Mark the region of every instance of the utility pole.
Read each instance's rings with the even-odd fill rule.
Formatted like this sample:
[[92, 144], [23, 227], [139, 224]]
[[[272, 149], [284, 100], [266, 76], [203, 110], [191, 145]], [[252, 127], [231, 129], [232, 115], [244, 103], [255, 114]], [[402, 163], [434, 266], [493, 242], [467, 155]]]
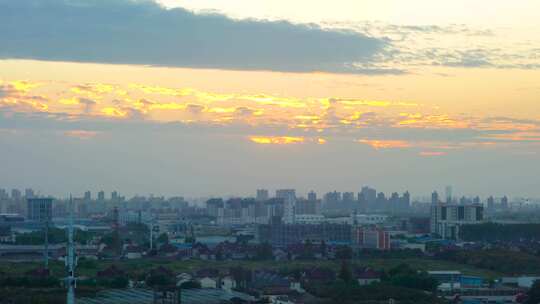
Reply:
[[45, 219], [44, 226], [44, 268], [47, 272], [49, 268], [49, 252], [48, 248], [49, 244], [48, 236], [49, 228], [49, 219], [47, 214]]
[[75, 251], [74, 238], [73, 208], [73, 201], [70, 195], [70, 215], [68, 227], [68, 241], [66, 261], [67, 275], [66, 282], [68, 287], [67, 298], [67, 304], [75, 304], [75, 293], [76, 281], [75, 272], [76, 262]]

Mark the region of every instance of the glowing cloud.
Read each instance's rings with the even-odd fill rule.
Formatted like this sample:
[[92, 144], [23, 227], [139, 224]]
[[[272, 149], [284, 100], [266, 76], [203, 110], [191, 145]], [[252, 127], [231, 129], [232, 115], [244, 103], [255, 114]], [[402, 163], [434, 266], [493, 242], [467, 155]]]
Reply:
[[[62, 117], [89, 119], [116, 118], [118, 122], [143, 119], [150, 123], [165, 123], [174, 122], [212, 127], [229, 127], [242, 129], [240, 136], [259, 144], [285, 144], [306, 143], [323, 145], [334, 135], [379, 149], [393, 149], [416, 148], [420, 156], [438, 156], [444, 154], [437, 152], [453, 149], [464, 149], [533, 143], [540, 142], [540, 121], [532, 119], [520, 119], [509, 117], [487, 117], [446, 113], [439, 109], [410, 102], [365, 100], [357, 98], [339, 98], [287, 97], [268, 94], [230, 93], [224, 94], [189, 88], [172, 88], [156, 86], [89, 83], [77, 83], [48, 82], [40, 85], [24, 81], [3, 80], [0, 84], [0, 107], [6, 116], [13, 113], [48, 114], [51, 119]], [[383, 132], [396, 132], [401, 135], [405, 127], [413, 140], [388, 140], [367, 138], [355, 140], [364, 136], [378, 136], [382, 138], [393, 136]], [[280, 134], [285, 130], [293, 130], [297, 136], [250, 136], [251, 132], [273, 134]], [[446, 130], [463, 129], [450, 139]], [[414, 138], [415, 134], [427, 135], [430, 139]], [[384, 133], [371, 133], [376, 130]], [[440, 132], [441, 137], [433, 136]]]
[[259, 144], [273, 144], [278, 145], [291, 144], [302, 143], [306, 140], [305, 139], [304, 137], [300, 137], [280, 136], [272, 136], [268, 137], [262, 136], [250, 136], [249, 139], [253, 142]]
[[26, 93], [35, 88], [41, 86], [41, 84], [39, 83], [33, 83], [26, 81], [16, 80], [9, 83], [13, 86], [13, 87], [15, 90]]
[[411, 144], [405, 141], [397, 140], [377, 140], [362, 139], [358, 140], [359, 143], [366, 144], [378, 150], [379, 149], [388, 149], [403, 148], [407, 148], [411, 147]]
[[118, 118], [122, 118], [127, 116], [127, 111], [125, 111], [115, 108], [112, 107], [102, 108], [101, 112], [106, 116]]
[[94, 137], [98, 135], [99, 133], [94, 131], [78, 130], [71, 130], [63, 133], [65, 136], [77, 138], [82, 139], [89, 139]]
[[78, 105], [79, 103], [79, 99], [75, 97], [70, 97], [72, 98], [61, 98], [59, 101], [60, 104], [67, 105]]
[[420, 156], [429, 157], [442, 156], [447, 154], [447, 152], [437, 151], [423, 151], [419, 153]]
[[487, 138], [500, 140], [502, 141], [519, 142], [540, 142], [540, 132], [512, 132], [514, 133], [498, 134], [493, 134], [489, 136]]

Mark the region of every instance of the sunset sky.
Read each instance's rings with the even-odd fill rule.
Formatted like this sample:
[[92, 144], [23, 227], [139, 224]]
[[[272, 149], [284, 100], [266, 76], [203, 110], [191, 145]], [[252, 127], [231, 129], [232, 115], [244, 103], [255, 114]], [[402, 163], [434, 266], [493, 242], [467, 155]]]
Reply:
[[152, 194], [196, 196], [229, 195], [253, 195], [256, 188], [296, 188], [300, 194], [310, 191], [359, 191], [362, 185], [370, 185], [384, 192], [409, 190], [417, 197], [451, 184], [458, 195], [481, 195], [540, 196], [540, 2], [535, 0], [372, 1], [354, 0], [314, 1], [248, 0], [163, 0], [158, 2], [119, 0], [0, 0], [0, 188], [31, 187], [45, 194], [81, 193], [86, 190], [118, 190], [125, 195]]

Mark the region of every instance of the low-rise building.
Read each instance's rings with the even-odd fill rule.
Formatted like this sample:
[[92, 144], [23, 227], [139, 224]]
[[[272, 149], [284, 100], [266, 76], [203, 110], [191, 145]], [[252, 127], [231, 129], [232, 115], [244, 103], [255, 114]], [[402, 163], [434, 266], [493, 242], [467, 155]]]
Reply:
[[389, 232], [381, 229], [372, 229], [356, 228], [354, 232], [354, 244], [360, 248], [372, 249], [385, 250], [390, 250], [391, 246]]
[[360, 269], [356, 269], [354, 272], [354, 276], [360, 286], [370, 285], [371, 284], [380, 282], [382, 274], [381, 273], [370, 268], [362, 268]]
[[442, 291], [449, 291], [461, 288], [461, 281], [462, 275], [460, 271], [428, 271], [428, 275], [429, 275], [438, 281], [439, 285], [438, 284], [438, 289]]
[[262, 243], [267, 242], [274, 246], [286, 246], [292, 244], [302, 243], [309, 240], [315, 243], [318, 243], [323, 241], [328, 244], [350, 244], [352, 240], [352, 226], [345, 224], [332, 224], [324, 223], [315, 225], [307, 224], [280, 224], [266, 225], [258, 225], [257, 240]]

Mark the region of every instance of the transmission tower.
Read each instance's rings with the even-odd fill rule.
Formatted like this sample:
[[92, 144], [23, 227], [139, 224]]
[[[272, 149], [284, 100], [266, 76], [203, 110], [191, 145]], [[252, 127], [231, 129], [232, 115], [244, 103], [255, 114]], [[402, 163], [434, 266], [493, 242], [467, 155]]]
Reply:
[[67, 274], [66, 283], [68, 288], [67, 297], [67, 304], [75, 304], [75, 289], [76, 285], [75, 268], [77, 263], [75, 253], [74, 234], [73, 205], [73, 201], [70, 195], [70, 214], [68, 228], [68, 244], [67, 249], [66, 264]]

